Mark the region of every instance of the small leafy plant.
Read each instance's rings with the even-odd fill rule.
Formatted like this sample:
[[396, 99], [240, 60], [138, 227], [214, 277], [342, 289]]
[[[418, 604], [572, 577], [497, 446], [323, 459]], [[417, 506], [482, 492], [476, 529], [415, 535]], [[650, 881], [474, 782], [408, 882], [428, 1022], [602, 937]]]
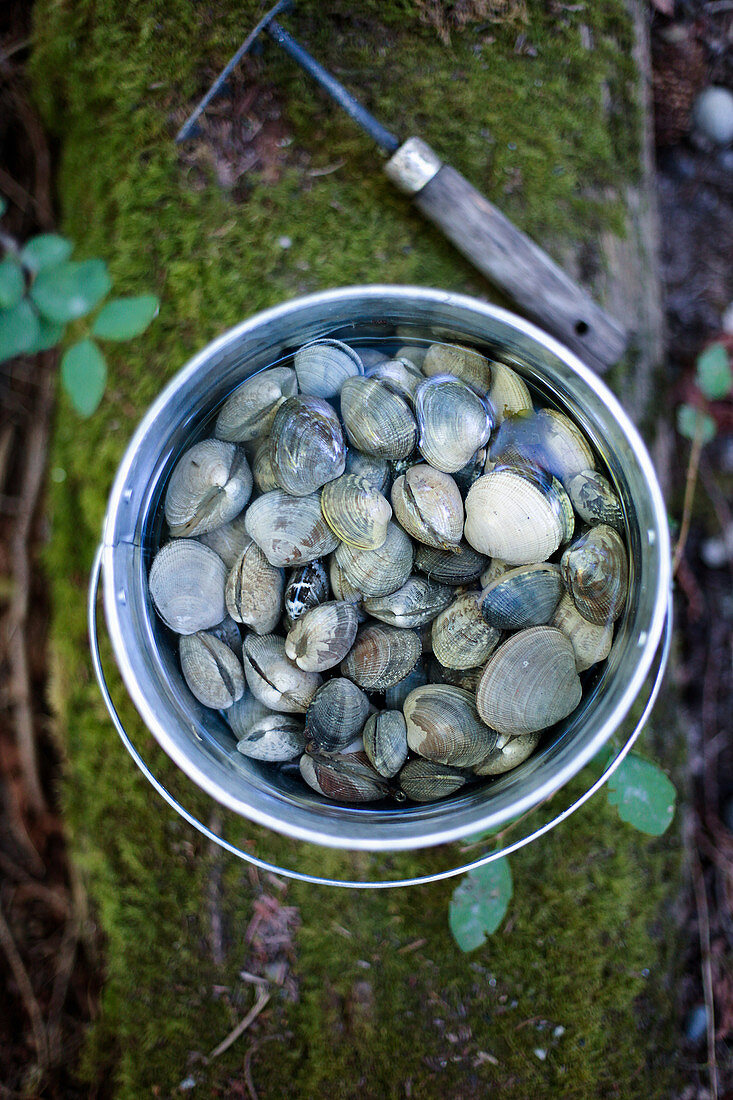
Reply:
[[[99, 259], [77, 261], [70, 259], [74, 244], [64, 237], [51, 233], [34, 236], [22, 246], [6, 233], [0, 232], [4, 255], [0, 262], [0, 362], [25, 354], [33, 354], [56, 346], [66, 338], [68, 326], [83, 318], [90, 320], [77, 339], [64, 351], [61, 361], [61, 382], [74, 408], [83, 417], [90, 417], [98, 407], [105, 389], [107, 374], [106, 358], [97, 340], [125, 341], [143, 333], [158, 312], [159, 300], [155, 295], [106, 299], [112, 286], [106, 263]], [[6, 211], [6, 202], [0, 195], [0, 216]]]
[[[497, 931], [507, 913], [513, 894], [513, 881], [508, 858], [501, 856], [491, 862], [468, 872], [453, 892], [449, 908], [449, 924], [454, 940], [463, 952], [473, 951], [485, 943], [487, 937]], [[647, 835], [660, 836], [666, 831], [674, 817], [676, 796], [675, 788], [665, 773], [653, 762], [635, 753], [629, 753], [607, 782], [606, 791], [609, 804], [616, 808], [620, 818]], [[469, 839], [476, 841], [498, 834], [489, 832]]]
[[694, 403], [684, 402], [677, 408], [677, 430], [683, 436], [694, 441], [697, 437], [703, 445], [713, 439], [717, 431], [715, 420], [710, 412], [710, 402], [723, 399], [733, 394], [733, 372], [726, 347], [720, 342], [715, 342], [702, 351], [696, 361]]

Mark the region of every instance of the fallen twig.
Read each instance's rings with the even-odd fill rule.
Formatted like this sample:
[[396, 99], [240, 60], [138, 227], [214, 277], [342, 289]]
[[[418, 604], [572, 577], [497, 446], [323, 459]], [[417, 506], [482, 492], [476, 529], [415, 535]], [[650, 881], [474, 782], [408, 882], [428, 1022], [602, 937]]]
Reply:
[[254, 1084], [251, 1072], [251, 1065], [252, 1057], [260, 1047], [265, 1043], [274, 1040], [284, 1042], [287, 1036], [278, 1034], [276, 1035], [266, 1036], [253, 1042], [248, 1049], [245, 1056], [243, 1070], [244, 1068], [245, 1083], [250, 1094], [251, 1100], [259, 1100]]
[[207, 1061], [210, 1061], [219, 1056], [231, 1046], [244, 1032], [248, 1028], [261, 1012], [269, 1001], [271, 997], [271, 993], [260, 990], [257, 1001], [250, 1011], [230, 1033], [208, 1056]]
[[675, 575], [684, 551], [689, 532], [692, 515], [692, 506], [703, 443], [703, 426], [704, 422], [702, 416], [698, 415], [687, 469], [683, 505], [683, 512], [679, 535], [673, 556], [672, 569], [673, 576]]
[[706, 1020], [708, 1059], [708, 1068], [710, 1080], [711, 1100], [718, 1100], [718, 1078], [715, 1045], [715, 1011], [713, 990], [709, 916], [705, 884], [695, 835], [690, 846], [691, 863], [698, 920], [698, 931], [700, 943], [703, 986], [706, 1011]]
[[41, 1012], [26, 969], [15, 943], [11, 930], [0, 907], [0, 942], [17, 985], [24, 1005], [30, 1018], [39, 1066], [44, 1070], [48, 1064], [48, 1042]]

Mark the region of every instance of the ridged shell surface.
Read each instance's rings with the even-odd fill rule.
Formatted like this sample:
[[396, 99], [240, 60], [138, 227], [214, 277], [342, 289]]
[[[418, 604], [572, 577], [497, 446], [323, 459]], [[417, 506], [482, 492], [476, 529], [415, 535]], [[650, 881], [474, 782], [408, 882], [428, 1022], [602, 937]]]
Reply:
[[405, 718], [400, 710], [385, 710], [372, 715], [366, 721], [363, 732], [364, 751], [372, 764], [379, 774], [388, 778], [394, 777], [406, 761], [408, 753]]
[[217, 438], [233, 442], [245, 442], [253, 440], [269, 431], [277, 409], [284, 399], [297, 393], [297, 379], [293, 369], [286, 367], [272, 367], [247, 379], [231, 394], [222, 407], [218, 416], [214, 433]]
[[581, 701], [582, 689], [576, 669], [574, 651], [568, 639], [558, 629], [539, 625], [510, 636], [490, 657], [478, 686], [476, 699], [478, 711], [485, 723], [500, 733], [516, 736], [536, 732], [553, 725], [569, 715]]
[[551, 625], [559, 629], [569, 638], [575, 652], [576, 670], [580, 672], [607, 658], [611, 648], [613, 639], [613, 627], [611, 623], [597, 624], [591, 623], [580, 614], [570, 594], [566, 593], [562, 598], [550, 622]]
[[165, 495], [165, 515], [171, 537], [191, 537], [203, 534], [234, 519], [246, 505], [251, 495], [253, 480], [244, 452], [233, 444], [214, 439], [208, 439], [196, 444], [183, 454], [173, 469]]
[[411, 574], [414, 553], [411, 541], [403, 529], [391, 521], [387, 526], [385, 542], [376, 550], [360, 550], [342, 543], [337, 547], [334, 557], [347, 582], [365, 597], [373, 597], [385, 595], [395, 591], [405, 583]]
[[319, 339], [303, 346], [294, 354], [294, 365], [299, 387], [301, 393], [326, 399], [334, 397], [339, 393], [344, 382], [350, 377], [364, 374], [364, 369], [360, 357], [356, 351], [341, 341], [328, 339]]
[[499, 643], [501, 631], [486, 622], [482, 613], [480, 595], [475, 593], [466, 593], [455, 598], [451, 604], [437, 616], [432, 625], [432, 648], [435, 656], [443, 667], [462, 670], [474, 668], [484, 663]]
[[411, 759], [404, 766], [399, 774], [400, 788], [410, 800], [418, 802], [434, 801], [454, 793], [464, 786], [467, 780], [465, 775], [459, 770], [446, 765], [436, 764], [430, 761], [421, 759]]
[[248, 758], [270, 762], [282, 762], [295, 759], [301, 755], [305, 747], [304, 723], [292, 715], [274, 713], [270, 712], [251, 724], [247, 732], [237, 743], [237, 750]]
[[585, 470], [570, 478], [567, 487], [568, 494], [575, 510], [581, 518], [590, 525], [606, 523], [622, 534], [624, 527], [624, 516], [620, 500], [607, 479], [596, 470]]
[[561, 568], [565, 582], [581, 615], [590, 621], [599, 624], [614, 622], [620, 615], [625, 605], [628, 591], [628, 559], [623, 541], [613, 528], [605, 524], [599, 524], [573, 542], [561, 557]]
[[447, 473], [433, 469], [430, 465], [419, 464], [412, 467], [393, 484], [391, 498], [396, 519], [408, 533], [424, 544], [446, 550], [459, 546], [463, 533], [464, 512], [462, 499], [456, 483]]
[[475, 775], [482, 776], [502, 774], [516, 767], [530, 756], [536, 749], [541, 736], [539, 732], [509, 738], [503, 735], [486, 759], [473, 769]]
[[305, 713], [323, 679], [318, 673], [305, 671], [297, 667], [286, 655], [284, 638], [274, 635], [261, 636], [250, 634], [243, 641], [243, 656], [244, 671], [249, 689], [258, 699], [273, 710], [288, 713]]
[[366, 454], [350, 446], [347, 451], [345, 473], [355, 475], [365, 479], [380, 493], [386, 494], [391, 481], [391, 467], [388, 459]]
[[254, 482], [259, 493], [266, 493], [279, 487], [272, 464], [270, 454], [270, 441], [269, 436], [264, 436], [258, 443], [252, 459], [252, 471]]
[[358, 626], [358, 615], [354, 605], [344, 601], [329, 601], [305, 612], [292, 626], [286, 638], [285, 647], [288, 657], [300, 667], [308, 671], [322, 672], [337, 665], [348, 653], [355, 639]]
[[421, 644], [419, 636], [413, 630], [405, 630], [380, 624], [370, 624], [360, 628], [354, 646], [341, 665], [341, 673], [366, 690], [382, 691], [403, 679], [412, 669], [421, 655]]
[[350, 443], [364, 453], [393, 460], [405, 458], [413, 452], [417, 439], [417, 427], [415, 419], [406, 401], [398, 395], [391, 392], [377, 380], [369, 378], [351, 378], [346, 381], [341, 392], [341, 413]]
[[225, 591], [227, 610], [234, 620], [244, 624], [259, 634], [270, 634], [275, 628], [280, 618], [284, 585], [284, 570], [270, 565], [264, 553], [256, 543], [252, 540], [240, 555], [228, 574]]
[[453, 599], [454, 590], [448, 586], [431, 581], [427, 577], [412, 575], [401, 588], [390, 594], [380, 597], [369, 597], [364, 600], [364, 609], [374, 618], [393, 626], [412, 629], [429, 623]]
[[262, 718], [272, 714], [272, 710], [263, 703], [246, 688], [243, 694], [226, 712], [225, 718], [235, 736], [239, 739], [245, 737], [248, 731]]
[[532, 400], [528, 387], [518, 373], [505, 364], [498, 362], [491, 362], [491, 369], [492, 378], [488, 393], [488, 397], [495, 414], [497, 424], [501, 424], [507, 418], [518, 413], [533, 412]]
[[495, 462], [514, 463], [529, 463], [559, 479], [565, 485], [578, 472], [595, 467], [592, 449], [580, 430], [565, 414], [553, 409], [541, 409], [534, 413], [522, 412], [505, 419], [493, 437], [490, 449], [490, 459]]
[[342, 542], [361, 549], [376, 549], [384, 543], [388, 524], [392, 516], [392, 509], [387, 499], [366, 479], [353, 474], [345, 474], [324, 486], [321, 496], [321, 506], [324, 517], [331, 528]]
[[165, 544], [157, 553], [151, 567], [148, 579], [149, 590], [155, 608], [164, 623], [179, 634], [190, 634], [215, 626], [226, 616], [225, 596], [226, 568], [222, 560], [214, 551], [194, 540], [180, 539]]
[[549, 563], [537, 563], [508, 570], [488, 585], [481, 593], [481, 606], [483, 615], [487, 623], [501, 630], [518, 630], [537, 625], [543, 625], [549, 622], [564, 592], [564, 586], [559, 566]]
[[327, 681], [316, 693], [306, 713], [306, 740], [315, 747], [308, 751], [329, 752], [343, 751], [361, 733], [370, 710], [370, 702], [365, 693], [348, 678], [337, 677]]
[[317, 559], [333, 551], [339, 541], [327, 524], [321, 511], [320, 494], [296, 498], [281, 490], [274, 490], [256, 499], [247, 510], [245, 522], [247, 531], [264, 552], [270, 564], [279, 567], [296, 565]]
[[559, 548], [564, 532], [564, 526], [553, 502], [543, 490], [522, 474], [509, 469], [497, 469], [477, 480], [469, 492], [466, 502], [465, 538], [474, 549], [488, 556], [499, 558], [511, 565], [545, 562]]
[[224, 563], [227, 569], [231, 569], [234, 563], [251, 540], [245, 526], [245, 513], [243, 512], [229, 522], [197, 537], [199, 541], [217, 553]]
[[437, 375], [422, 382], [416, 391], [415, 406], [419, 432], [418, 447], [425, 460], [435, 469], [451, 474], [463, 469], [477, 450], [483, 447], [490, 435], [492, 420], [485, 404], [475, 391], [459, 380], [447, 376]]
[[415, 568], [432, 580], [451, 585], [464, 585], [478, 580], [488, 564], [487, 557], [476, 552], [465, 540], [455, 550], [447, 551], [421, 544], [416, 548], [414, 564]]
[[459, 688], [442, 684], [430, 684], [416, 689], [407, 697], [403, 709], [407, 730], [407, 739], [410, 750], [433, 762], [458, 767], [472, 767], [484, 759], [497, 741], [497, 734], [480, 720], [473, 695]]
[[444, 374], [448, 374], [460, 379], [473, 387], [478, 393], [485, 394], [491, 385], [491, 367], [488, 359], [476, 351], [459, 345], [441, 344], [434, 344], [429, 347], [422, 364], [422, 372], [427, 377]]
[[339, 420], [331, 405], [320, 397], [296, 396], [288, 399], [278, 408], [270, 432], [270, 459], [274, 476], [279, 486], [291, 495], [300, 497], [312, 494], [322, 486], [343, 474], [345, 466], [346, 450]]
[[179, 645], [181, 668], [187, 684], [194, 695], [203, 705], [216, 709], [227, 709], [243, 695], [245, 687], [242, 665], [231, 649], [217, 638], [204, 632], [181, 637]]
[[300, 762], [300, 769], [302, 777], [311, 788], [328, 797], [348, 803], [357, 803], [381, 800], [388, 792], [388, 783], [370, 765], [351, 759], [343, 759], [338, 756], [321, 757], [304, 754]]
[[407, 358], [398, 357], [376, 365], [365, 371], [366, 375], [380, 381], [386, 388], [402, 397], [410, 407], [414, 408], [415, 393], [419, 385], [424, 381], [424, 377], [419, 368]]

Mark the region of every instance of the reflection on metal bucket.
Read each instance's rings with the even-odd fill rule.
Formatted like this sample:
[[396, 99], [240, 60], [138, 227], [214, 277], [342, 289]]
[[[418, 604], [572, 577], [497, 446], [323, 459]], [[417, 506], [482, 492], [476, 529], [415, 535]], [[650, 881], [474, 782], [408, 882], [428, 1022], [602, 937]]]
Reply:
[[[619, 731], [656, 660], [656, 680], [642, 718], [650, 709], [663, 672], [667, 646], [658, 653], [669, 601], [670, 569], [666, 514], [651, 462], [637, 433], [609, 390], [565, 348], [520, 318], [465, 297], [418, 287], [344, 288], [291, 302], [246, 321], [198, 354], [170, 383], [143, 420], [122, 462], [110, 498], [100, 553], [106, 618], [115, 656], [129, 693], [149, 730], [191, 781], [235, 814], [300, 840], [340, 848], [390, 852], [444, 844], [499, 827], [536, 807], [567, 784]], [[586, 691], [580, 707], [550, 735], [531, 759], [486, 786], [471, 788], [439, 803], [397, 807], [332, 805], [288, 775], [241, 757], [226, 722], [194, 701], [183, 682], [173, 648], [167, 643], [150, 603], [146, 577], [160, 534], [159, 502], [169, 474], [181, 451], [202, 434], [203, 425], [238, 383], [312, 338], [330, 336], [356, 342], [394, 339], [398, 335], [403, 344], [415, 339], [454, 340], [509, 359], [546, 403], [564, 410], [575, 420], [601, 456], [618, 492], [626, 515], [631, 587], [627, 607], [619, 622], [611, 654]], [[191, 823], [210, 835], [149, 773], [121, 727], [104, 684], [93, 621], [98, 570], [89, 601], [95, 666], [119, 733], [154, 785]], [[563, 818], [594, 791], [627, 752], [641, 722], [606, 773], [557, 817]], [[519, 846], [552, 826], [553, 820], [513, 844]], [[443, 877], [463, 869], [451, 865], [425, 877]], [[272, 868], [314, 881], [325, 881], [312, 874]], [[245, 859], [254, 857], [224, 842]], [[376, 885], [397, 885], [386, 877]]]

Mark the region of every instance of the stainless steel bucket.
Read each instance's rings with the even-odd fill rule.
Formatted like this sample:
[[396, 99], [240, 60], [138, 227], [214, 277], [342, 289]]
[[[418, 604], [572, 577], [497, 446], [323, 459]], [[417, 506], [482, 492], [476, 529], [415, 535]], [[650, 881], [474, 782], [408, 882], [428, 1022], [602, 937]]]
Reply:
[[[198, 787], [235, 813], [293, 838], [333, 847], [387, 852], [442, 844], [497, 827], [535, 807], [565, 785], [602, 749], [622, 726], [655, 664], [659, 684], [667, 651], [659, 657], [670, 593], [670, 552], [666, 512], [650, 458], [634, 426], [607, 387], [566, 348], [528, 322], [508, 312], [467, 297], [432, 289], [375, 285], [337, 289], [289, 302], [245, 320], [199, 353], [170, 382], [139, 425], [119, 468], [109, 500], [100, 552], [106, 620], [117, 664], [137, 710], [163, 749]], [[579, 423], [607, 465], [626, 510], [631, 569], [629, 606], [617, 626], [613, 649], [577, 709], [535, 755], [518, 768], [489, 783], [434, 804], [382, 807], [332, 805], [294, 780], [240, 756], [225, 721], [199, 705], [183, 682], [175, 652], [152, 608], [147, 589], [147, 574], [159, 528], [159, 501], [169, 473], [181, 451], [202, 433], [202, 423], [241, 380], [309, 339], [334, 334], [344, 339], [393, 335], [398, 325], [406, 343], [410, 334], [465, 342], [488, 351], [501, 350], [523, 365], [524, 376], [553, 404], [566, 410]], [[89, 604], [95, 665], [108, 705], [112, 707], [99, 659], [94, 607], [98, 567]], [[165, 795], [195, 825], [208, 833], [183, 807]]]

